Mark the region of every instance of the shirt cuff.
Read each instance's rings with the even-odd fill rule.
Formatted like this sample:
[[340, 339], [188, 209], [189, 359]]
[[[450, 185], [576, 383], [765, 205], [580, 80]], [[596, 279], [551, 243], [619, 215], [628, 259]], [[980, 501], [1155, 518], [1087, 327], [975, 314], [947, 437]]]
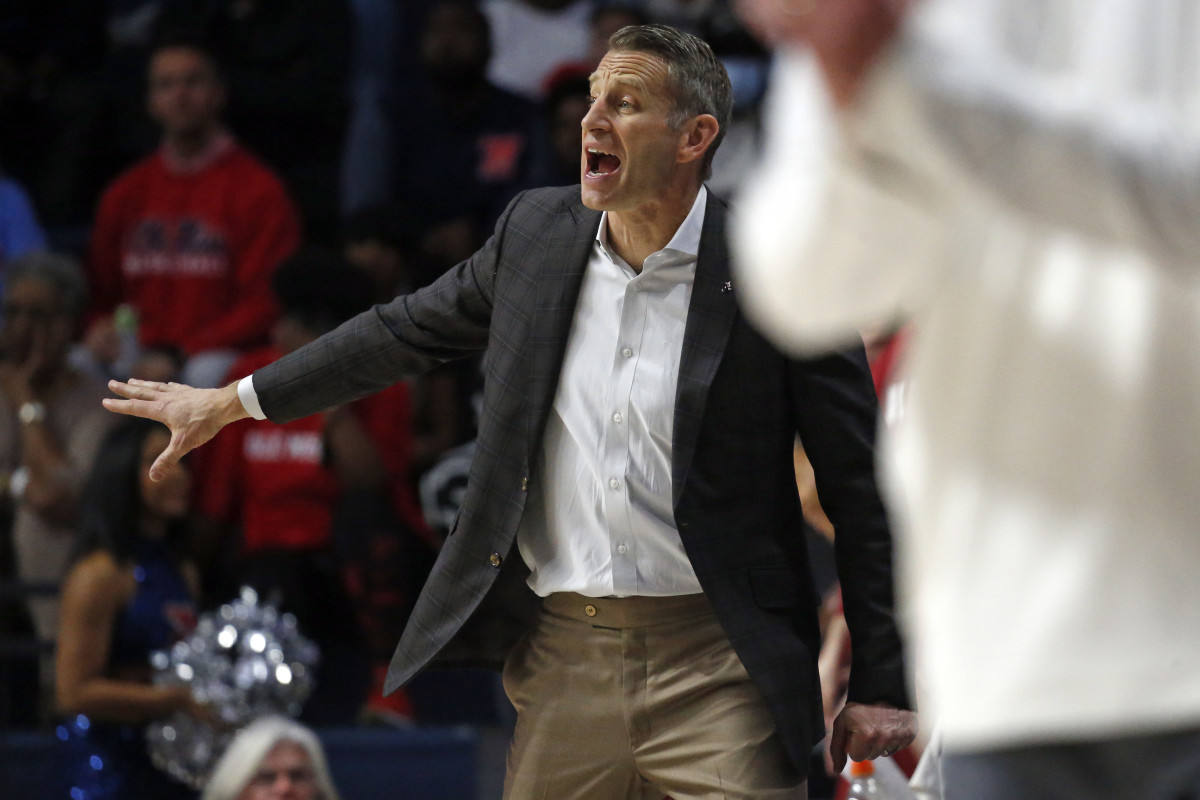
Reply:
[[244, 408], [254, 419], [261, 420], [265, 420], [266, 416], [262, 410], [255, 390], [253, 384], [252, 375], [248, 375], [238, 382], [238, 396]]

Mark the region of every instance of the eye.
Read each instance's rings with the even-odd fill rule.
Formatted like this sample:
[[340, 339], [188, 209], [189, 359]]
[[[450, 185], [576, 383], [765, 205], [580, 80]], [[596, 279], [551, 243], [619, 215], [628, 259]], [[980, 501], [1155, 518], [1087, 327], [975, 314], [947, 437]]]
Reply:
[[587, 97], [587, 101], [588, 105], [590, 105], [594, 104], [596, 100], [595, 96], [589, 94]]
[[622, 99], [618, 104], [618, 108], [627, 109], [633, 108], [633, 103], [626, 99]]

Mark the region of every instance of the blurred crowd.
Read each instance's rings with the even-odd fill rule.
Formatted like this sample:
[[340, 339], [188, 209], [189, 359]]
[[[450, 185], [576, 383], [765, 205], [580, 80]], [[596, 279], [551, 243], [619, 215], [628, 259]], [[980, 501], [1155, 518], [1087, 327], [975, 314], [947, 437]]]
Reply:
[[728, 0], [14, 0], [0, 18], [0, 503], [6, 514], [0, 545], [0, 580], [10, 587], [0, 608], [0, 635], [39, 641], [41, 659], [6, 658], [0, 666], [0, 721], [15, 728], [44, 726], [65, 711], [128, 724], [175, 711], [204, 715], [182, 696], [144, 694], [146, 652], [186, 633], [197, 612], [219, 605], [247, 584], [297, 617], [339, 680], [319, 682], [303, 719], [331, 725], [371, 717], [407, 722], [414, 712], [402, 692], [384, 699], [379, 689], [392, 649], [454, 515], [469, 464], [480, 384], [478, 363], [455, 364], [347, 407], [281, 426], [245, 419], [192, 456], [179, 482], [163, 487], [135, 479], [165, 444], [164, 433], [122, 424], [100, 406], [107, 379], [139, 378], [221, 386], [299, 347], [372, 305], [427, 284], [482, 244], [507, 202], [526, 187], [579, 182], [580, 120], [587, 109], [588, 76], [605, 51], [608, 36], [625, 25], [657, 20], [696, 33], [710, 42], [734, 81], [735, 118], [715, 163], [710, 188], [729, 196], [756, 155], [769, 57], [739, 25]]

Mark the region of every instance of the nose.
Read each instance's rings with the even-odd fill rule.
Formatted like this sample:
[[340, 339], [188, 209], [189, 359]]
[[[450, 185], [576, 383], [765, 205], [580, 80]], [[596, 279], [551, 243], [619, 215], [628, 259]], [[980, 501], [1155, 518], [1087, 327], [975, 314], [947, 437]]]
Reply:
[[601, 130], [607, 127], [608, 121], [601, 102], [597, 99], [590, 104], [587, 112], [584, 116], [581, 122], [582, 130], [585, 132], [593, 130]]

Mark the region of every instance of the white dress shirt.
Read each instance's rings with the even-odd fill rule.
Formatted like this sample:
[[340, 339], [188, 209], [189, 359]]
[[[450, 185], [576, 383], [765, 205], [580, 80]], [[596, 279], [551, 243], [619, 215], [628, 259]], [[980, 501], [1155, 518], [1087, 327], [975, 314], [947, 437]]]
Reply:
[[1196, 3], [1137, 0], [932, 0], [918, 5], [900, 40], [872, 76], [854, 113], [835, 116], [812, 63], [799, 53], [780, 60], [770, 115], [767, 163], [747, 186], [733, 243], [747, 310], [784, 343], [803, 348], [824, 344], [897, 312], [913, 318], [907, 413], [885, 440], [886, 485], [900, 517], [901, 608], [912, 631], [920, 682], [942, 725], [948, 751], [1121, 735], [1200, 726], [1200, 201], [1200, 14]]
[[[702, 592], [674, 522], [671, 478], [674, 405], [681, 352], [705, 212], [707, 190], [702, 186], [687, 217], [665, 247], [647, 258], [639, 274], [608, 247], [607, 214], [602, 215], [576, 307], [555, 399], [548, 419], [518, 536], [519, 551], [532, 572], [528, 584], [541, 596], [566, 590], [589, 596], [680, 595]], [[243, 407], [256, 419], [265, 419], [249, 375], [237, 387]]]
[[607, 246], [607, 214], [602, 216], [577, 303], [557, 389], [518, 535], [520, 553], [531, 570], [529, 585], [539, 595], [569, 591], [589, 596], [672, 595], [699, 593], [701, 589], [683, 547], [673, 516], [671, 476], [673, 416], [680, 357], [708, 192], [702, 187], [687, 217], [666, 247], [647, 258], [639, 275]]

